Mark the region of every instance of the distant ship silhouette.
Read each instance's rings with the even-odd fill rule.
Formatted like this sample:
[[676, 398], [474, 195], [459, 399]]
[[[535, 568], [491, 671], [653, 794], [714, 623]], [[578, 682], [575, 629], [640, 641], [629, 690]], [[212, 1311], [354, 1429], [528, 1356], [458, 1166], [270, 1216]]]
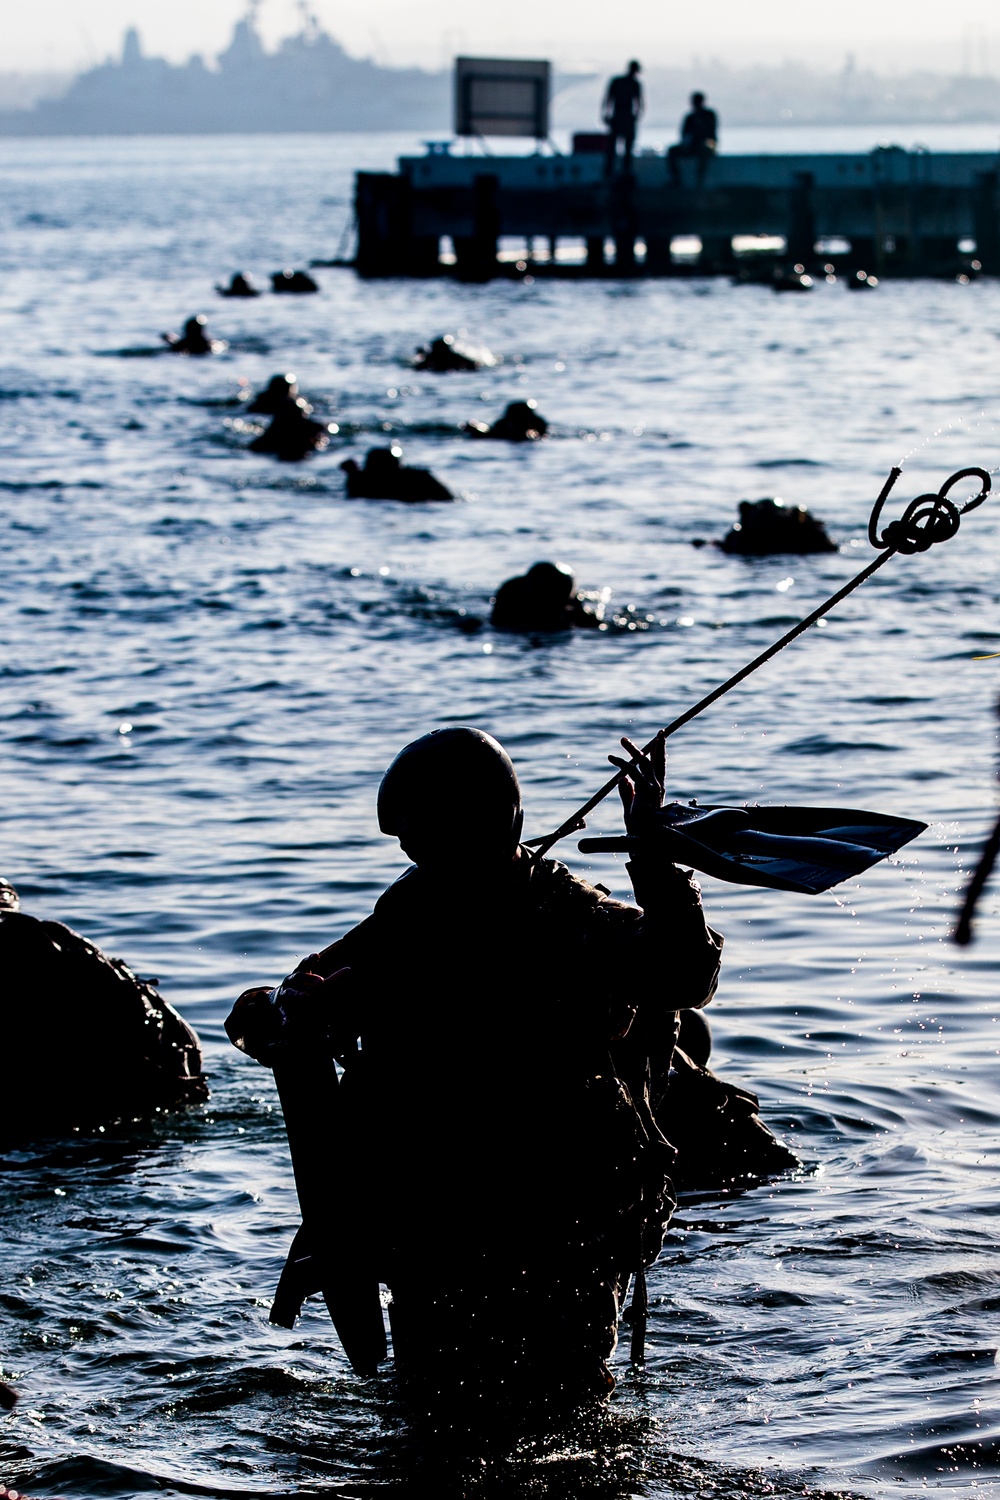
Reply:
[[370, 61], [354, 59], [313, 20], [271, 52], [265, 51], [251, 14], [237, 22], [229, 45], [211, 70], [199, 55], [180, 65], [143, 54], [138, 30], [127, 30], [120, 60], [109, 60], [76, 77], [64, 96], [40, 101], [31, 109], [0, 111], [0, 135], [119, 135], [411, 130], [446, 131], [450, 113], [450, 75], [411, 68], [384, 68]]

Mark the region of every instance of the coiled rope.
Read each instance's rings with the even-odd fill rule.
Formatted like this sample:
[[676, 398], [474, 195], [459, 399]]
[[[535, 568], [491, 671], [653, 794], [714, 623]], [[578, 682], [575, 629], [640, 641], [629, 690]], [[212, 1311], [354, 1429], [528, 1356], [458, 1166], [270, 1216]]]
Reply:
[[[982, 504], [991, 491], [990, 473], [979, 467], [964, 468], [951, 475], [935, 494], [925, 493], [912, 500], [899, 518], [888, 523], [880, 536], [877, 529], [886, 502], [902, 470], [893, 466], [870, 515], [868, 533], [871, 546], [881, 550], [878, 557], [772, 645], [660, 731], [664, 738], [671, 736], [766, 663], [842, 601], [898, 553], [908, 555], [928, 551], [933, 545], [951, 539], [959, 529], [961, 517]], [[560, 840], [584, 828], [587, 816], [617, 787], [628, 769], [619, 771], [550, 835], [529, 841], [535, 861], [543, 857]], [[980, 492], [960, 507], [948, 497], [954, 486], [967, 477], [980, 480]], [[655, 738], [643, 748], [642, 754], [649, 754], [656, 742]], [[1000, 828], [998, 824], [995, 857], [1000, 848]], [[638, 757], [633, 757], [628, 766], [636, 765]]]

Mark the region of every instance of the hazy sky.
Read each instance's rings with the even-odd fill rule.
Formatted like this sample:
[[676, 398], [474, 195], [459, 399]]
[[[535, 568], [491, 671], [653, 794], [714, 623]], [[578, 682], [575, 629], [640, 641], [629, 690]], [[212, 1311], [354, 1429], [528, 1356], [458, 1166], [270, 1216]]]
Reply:
[[[938, 0], [841, 0], [827, 6], [794, 0], [718, 0], [709, 5], [684, 7], [643, 0], [517, 0], [474, 4], [453, 0], [306, 0], [322, 24], [356, 55], [373, 56], [385, 63], [439, 67], [458, 50], [484, 55], [547, 56], [564, 65], [581, 65], [606, 70], [635, 54], [648, 63], [687, 63], [693, 56], [716, 57], [730, 63], [800, 59], [831, 68], [841, 66], [848, 51], [860, 62], [891, 70], [922, 66], [949, 71], [1000, 72], [1000, 10], [994, 0], [960, 0], [945, 6]], [[248, 8], [244, 0], [61, 0], [4, 1], [0, 8], [0, 70], [80, 67], [117, 52], [124, 27], [138, 25], [147, 51], [179, 60], [196, 51], [211, 57], [224, 45], [234, 22]], [[260, 28], [269, 42], [299, 27], [304, 0], [260, 0]]]

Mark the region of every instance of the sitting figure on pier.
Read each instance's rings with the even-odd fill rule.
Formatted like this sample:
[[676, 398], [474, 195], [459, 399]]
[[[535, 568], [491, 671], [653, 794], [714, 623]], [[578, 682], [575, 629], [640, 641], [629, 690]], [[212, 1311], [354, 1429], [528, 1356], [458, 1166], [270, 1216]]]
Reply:
[[499, 589], [493, 602], [491, 622], [495, 628], [510, 631], [547, 633], [564, 631], [574, 628], [598, 628], [601, 622], [599, 613], [587, 605], [576, 590], [574, 575], [564, 564], [542, 561], [532, 566], [527, 573], [507, 580]]
[[622, 171], [629, 174], [637, 127], [644, 108], [643, 89], [638, 76], [641, 70], [639, 62], [634, 60], [629, 63], [627, 73], [612, 78], [607, 87], [602, 107], [602, 120], [608, 128], [608, 140], [606, 164], [606, 176], [613, 176], [619, 155], [619, 142], [621, 146]]
[[471, 371], [495, 366], [498, 361], [487, 348], [468, 345], [460, 341], [455, 335], [447, 334], [433, 340], [429, 346], [418, 348], [413, 363], [415, 369], [438, 373], [457, 371]]
[[716, 543], [726, 553], [755, 556], [782, 554], [811, 554], [837, 551], [837, 546], [828, 535], [823, 522], [801, 507], [788, 505], [779, 498], [766, 498], [754, 502], [744, 501], [739, 504], [740, 519], [721, 542]]
[[682, 122], [680, 141], [669, 148], [667, 155], [672, 184], [677, 187], [682, 186], [680, 161], [684, 158], [694, 158], [696, 163], [696, 178], [698, 187], [703, 186], [708, 166], [715, 154], [718, 144], [718, 121], [716, 112], [705, 105], [705, 94], [696, 91], [690, 96], [691, 109]]
[[[268, 407], [272, 415], [271, 425], [249, 444], [250, 451], [271, 454], [283, 461], [301, 461], [310, 452], [321, 451], [328, 445], [331, 426], [311, 420], [312, 408], [304, 398], [287, 396], [282, 402]], [[256, 401], [251, 409], [261, 410]]]
[[260, 295], [260, 291], [243, 272], [235, 272], [232, 277], [229, 285], [225, 287], [217, 285], [216, 290], [221, 296], [229, 298], [254, 298]]
[[426, 469], [404, 466], [401, 462], [402, 450], [397, 444], [389, 448], [368, 450], [363, 469], [351, 458], [340, 465], [347, 477], [347, 493], [349, 497], [382, 500], [397, 500], [409, 502], [454, 500], [453, 494]]
[[535, 400], [510, 402], [502, 417], [491, 425], [483, 422], [473, 421], [462, 424], [462, 430], [472, 437], [502, 440], [515, 442], [536, 441], [545, 435], [548, 429], [547, 421], [537, 413]]
[[200, 314], [186, 320], [183, 335], [171, 331], [160, 335], [173, 353], [199, 356], [223, 352], [227, 347], [225, 341], [210, 339], [205, 332], [207, 321], [205, 315]]

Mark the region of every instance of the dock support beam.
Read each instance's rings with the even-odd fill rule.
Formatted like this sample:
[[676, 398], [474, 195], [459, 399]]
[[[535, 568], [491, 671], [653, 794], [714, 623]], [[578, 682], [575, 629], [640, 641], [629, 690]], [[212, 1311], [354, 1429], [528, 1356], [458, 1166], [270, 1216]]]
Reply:
[[588, 275], [596, 276], [603, 275], [605, 270], [605, 239], [604, 235], [586, 237], [586, 268]]
[[787, 238], [787, 258], [793, 264], [802, 264], [806, 270], [811, 269], [815, 261], [816, 226], [813, 200], [814, 174], [807, 172], [796, 172], [790, 195], [790, 208]]
[[706, 233], [701, 236], [702, 248], [698, 260], [698, 271], [702, 274], [732, 274], [737, 268], [737, 261], [732, 246], [732, 237], [727, 235], [711, 234]]
[[624, 172], [611, 183], [611, 199], [610, 203], [613, 239], [615, 243], [615, 274], [621, 276], [632, 276], [636, 273], [635, 244], [637, 233], [637, 220], [635, 206], [635, 181], [631, 172]]
[[1000, 176], [996, 171], [977, 173], [975, 189], [974, 216], [976, 247], [976, 256], [985, 274], [1000, 275], [1000, 203], [998, 199], [998, 188]]
[[436, 276], [440, 273], [438, 236], [434, 235], [415, 236], [412, 231], [412, 192], [409, 177], [385, 173], [358, 173], [356, 185], [355, 207], [358, 236], [356, 268], [361, 276]]
[[456, 270], [459, 278], [466, 281], [483, 282], [490, 280], [497, 272], [497, 241], [501, 230], [497, 201], [499, 182], [496, 174], [482, 173], [475, 176], [473, 183], [473, 232], [471, 236], [459, 236], [455, 238]]
[[670, 275], [673, 269], [673, 263], [671, 253], [672, 235], [646, 235], [646, 249], [645, 270], [647, 275]]

